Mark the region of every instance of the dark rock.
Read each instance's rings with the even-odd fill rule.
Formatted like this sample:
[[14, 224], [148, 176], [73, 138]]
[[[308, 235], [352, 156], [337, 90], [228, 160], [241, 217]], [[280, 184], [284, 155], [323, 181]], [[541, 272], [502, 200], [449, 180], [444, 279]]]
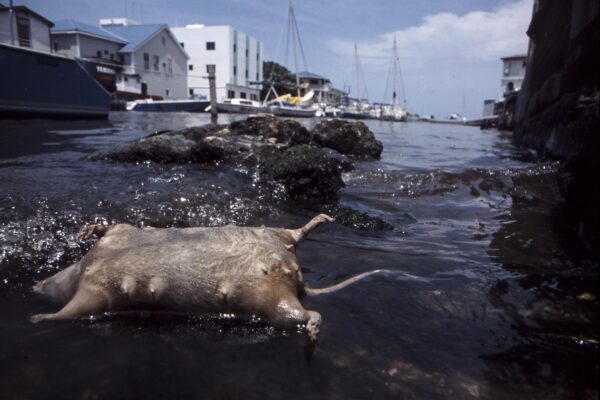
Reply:
[[275, 152], [265, 158], [261, 165], [263, 175], [283, 184], [292, 199], [303, 202], [320, 203], [336, 200], [338, 196], [338, 192], [344, 185], [341, 176], [341, 169], [339, 163], [332, 159], [328, 158], [320, 148], [310, 145], [300, 145], [289, 148], [282, 152]]
[[363, 156], [379, 158], [383, 149], [383, 145], [380, 141], [376, 140], [374, 135], [364, 123], [360, 122], [354, 122], [338, 119], [331, 119], [322, 121], [315, 126], [311, 132], [312, 142], [321, 146], [331, 148], [345, 155]]
[[343, 185], [340, 173], [353, 169], [352, 163], [343, 156], [332, 150], [325, 151], [319, 147], [306, 144], [311, 140], [307, 130], [295, 121], [279, 119], [272, 116], [256, 116], [225, 126], [215, 126], [209, 125], [172, 132], [159, 132], [132, 142], [94, 153], [89, 158], [93, 160], [106, 160], [122, 162], [139, 162], [150, 161], [160, 163], [212, 163], [222, 161], [238, 165], [242, 164], [251, 167], [260, 167], [264, 178], [281, 182], [291, 198], [301, 202], [322, 203], [337, 199], [337, 193]]
[[393, 225], [378, 217], [374, 217], [362, 212], [353, 209], [349, 207], [341, 206], [337, 204], [329, 205], [320, 208], [320, 212], [326, 213], [334, 218], [338, 224], [355, 229], [363, 231], [376, 231], [389, 230], [393, 229]]
[[159, 163], [176, 163], [199, 162], [201, 163], [210, 162], [223, 158], [224, 154], [224, 150], [217, 146], [213, 146], [210, 142], [199, 141], [199, 142], [187, 139], [181, 134], [159, 134], [137, 140], [133, 142], [97, 152], [90, 156], [90, 160], [108, 160], [122, 162], [136, 162], [151, 161]]
[[307, 129], [295, 121], [277, 118], [271, 115], [258, 115], [256, 116], [249, 116], [246, 120], [233, 122], [229, 126], [229, 131], [234, 135], [248, 135], [258, 137], [264, 140], [274, 139], [275, 143], [287, 144], [291, 145], [306, 144], [310, 143], [310, 135]]

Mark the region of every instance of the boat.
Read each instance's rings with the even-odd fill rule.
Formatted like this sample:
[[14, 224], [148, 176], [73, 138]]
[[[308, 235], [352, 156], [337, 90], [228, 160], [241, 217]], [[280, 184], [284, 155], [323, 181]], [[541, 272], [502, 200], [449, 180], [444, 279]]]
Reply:
[[7, 118], [107, 118], [110, 108], [111, 96], [75, 59], [5, 43], [0, 43], [0, 109], [0, 116]]
[[[293, 51], [295, 63], [295, 72], [297, 95], [293, 97], [290, 93], [279, 97], [272, 83], [265, 99], [265, 104], [270, 112], [277, 116], [292, 117], [300, 117], [309, 118], [317, 116], [317, 112], [322, 113], [314, 103], [314, 93], [313, 89], [301, 97], [300, 84], [296, 53], [297, 53], [295, 37], [297, 39], [299, 46], [302, 51], [305, 67], [306, 69], [306, 61], [303, 50], [296, 19], [291, 0], [290, 0], [288, 10], [288, 33], [292, 32], [292, 37]], [[273, 100], [268, 100], [271, 94], [275, 96]], [[288, 35], [288, 47], [289, 43], [290, 35]]]
[[130, 111], [151, 112], [206, 112], [206, 108], [211, 102], [207, 100], [163, 100], [143, 99], [141, 100], [137, 100], [127, 103], [126, 110]]
[[[368, 93], [359, 57], [357, 43], [354, 46], [354, 66], [356, 77], [356, 99], [347, 98], [345, 106], [340, 107], [340, 111], [338, 115], [340, 118], [361, 120], [373, 118], [371, 105], [368, 99]], [[360, 81], [361, 83], [361, 75], [363, 79], [363, 90], [361, 91]]]
[[[407, 119], [407, 110], [398, 106], [397, 97], [397, 79], [399, 76], [402, 81], [399, 60], [397, 48], [396, 36], [394, 35], [391, 69], [392, 81], [392, 102], [391, 106], [382, 106], [380, 110], [379, 117], [380, 119], [390, 121], [396, 121], [405, 122]], [[404, 94], [404, 102], [406, 106], [406, 97]], [[402, 88], [404, 92], [403, 85]]]
[[270, 112], [277, 116], [302, 117], [310, 118], [316, 116], [317, 109], [314, 105], [314, 91], [310, 90], [304, 97], [294, 96], [288, 94], [278, 97], [268, 102], [267, 105]]
[[441, 124], [445, 124], [464, 125], [467, 123], [467, 119], [457, 114], [451, 114], [448, 118], [442, 119], [436, 119], [433, 115], [425, 117], [421, 117], [420, 120], [421, 121], [432, 123]]
[[[217, 103], [217, 107], [218, 111], [223, 112], [231, 113], [252, 114], [260, 113], [268, 111], [266, 107], [262, 103], [258, 101], [240, 98], [230, 98], [232, 99], [227, 99], [222, 102]], [[210, 111], [210, 106], [206, 107], [206, 111]]]

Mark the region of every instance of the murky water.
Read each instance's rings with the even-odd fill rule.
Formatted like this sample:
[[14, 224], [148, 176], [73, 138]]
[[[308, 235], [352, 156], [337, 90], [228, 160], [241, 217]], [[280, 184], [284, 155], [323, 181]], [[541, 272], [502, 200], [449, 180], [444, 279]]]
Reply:
[[380, 217], [395, 226], [393, 230], [366, 232], [334, 224], [321, 226], [298, 250], [308, 286], [321, 287], [372, 268], [388, 270], [340, 292], [303, 300], [305, 307], [319, 311], [324, 318], [319, 341], [312, 356], [305, 352], [305, 335], [250, 321], [203, 315], [129, 314], [61, 323], [30, 324], [30, 315], [58, 309], [29, 291], [35, 280], [44, 278], [78, 260], [93, 244], [77, 242], [76, 235], [82, 224], [97, 221], [164, 227], [242, 225], [300, 226], [315, 213], [286, 200], [283, 193], [260, 183], [251, 171], [223, 166], [128, 164], [83, 161], [84, 156], [100, 148], [140, 137], [157, 130], [182, 128], [207, 123], [207, 115], [116, 113], [107, 121], [79, 122], [35, 121], [0, 121], [0, 397], [19, 399], [183, 398], [440, 399], [457, 398], [527, 399], [597, 398], [598, 388], [598, 255], [578, 233], [578, 226], [562, 215], [558, 162], [532, 162], [532, 155], [513, 147], [507, 134], [468, 127], [374, 121], [367, 123], [385, 145], [381, 161], [357, 163], [355, 171], [345, 174], [340, 204]]

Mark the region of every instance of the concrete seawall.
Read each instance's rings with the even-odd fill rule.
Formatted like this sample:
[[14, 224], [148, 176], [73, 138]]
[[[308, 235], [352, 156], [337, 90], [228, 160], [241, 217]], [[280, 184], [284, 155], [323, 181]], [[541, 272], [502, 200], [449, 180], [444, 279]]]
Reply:
[[598, 199], [599, 165], [598, 161], [599, 109], [599, 7], [598, 0], [579, 0], [567, 1], [535, 0], [532, 20], [527, 33], [531, 37], [527, 70], [518, 102], [515, 117], [515, 139], [518, 143], [537, 150], [539, 154], [566, 159], [565, 169], [567, 173], [564, 185], [567, 207], [589, 233], [598, 230]]

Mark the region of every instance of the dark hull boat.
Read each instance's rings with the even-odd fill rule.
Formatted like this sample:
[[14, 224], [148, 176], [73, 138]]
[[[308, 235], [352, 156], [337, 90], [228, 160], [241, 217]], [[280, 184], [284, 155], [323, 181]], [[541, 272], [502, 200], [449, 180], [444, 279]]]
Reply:
[[11, 118], [106, 118], [110, 109], [111, 95], [74, 59], [8, 45], [0, 43], [0, 117]]

